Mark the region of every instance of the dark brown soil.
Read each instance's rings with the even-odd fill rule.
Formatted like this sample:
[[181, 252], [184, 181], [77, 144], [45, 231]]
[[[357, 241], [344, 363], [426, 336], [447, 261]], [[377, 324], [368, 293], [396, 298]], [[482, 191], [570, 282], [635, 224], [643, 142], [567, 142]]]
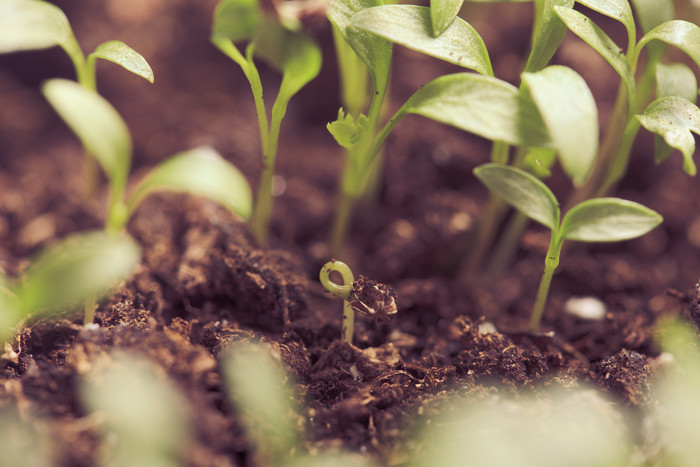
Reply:
[[[185, 465], [254, 465], [250, 444], [223, 391], [217, 355], [232, 342], [260, 338], [279, 350], [307, 407], [307, 448], [342, 447], [382, 464], [397, 463], [421, 405], [452, 392], [497, 387], [506, 392], [534, 391], [552, 385], [594, 384], [622, 405], [635, 409], [649, 403], [650, 360], [659, 354], [654, 342], [654, 325], [661, 318], [691, 314], [698, 324], [697, 295], [688, 296], [700, 274], [700, 184], [682, 173], [677, 155], [660, 166], [653, 165], [652, 139], [644, 134], [634, 149], [632, 169], [616, 195], [645, 204], [665, 216], [663, 225], [641, 239], [612, 245], [575, 246], [566, 251], [554, 280], [541, 334], [525, 332], [548, 241], [547, 232], [532, 226], [523, 238], [515, 261], [501, 280], [490, 282], [464, 274], [459, 262], [487, 196], [471, 170], [488, 159], [488, 142], [418, 117], [407, 118], [389, 139], [379, 198], [358, 207], [344, 260], [359, 274], [393, 287], [399, 311], [389, 322], [378, 322], [358, 314], [354, 346], [340, 341], [341, 302], [325, 293], [317, 280], [319, 267], [328, 260], [327, 245], [342, 154], [324, 127], [339, 107], [330, 29], [320, 24], [313, 30], [324, 49], [325, 65], [321, 76], [293, 100], [282, 130], [278, 170], [287, 188], [277, 197], [269, 247], [256, 246], [246, 227], [223, 208], [204, 200], [169, 194], [150, 197], [130, 223], [129, 231], [143, 247], [143, 260], [134, 277], [97, 309], [96, 328], [83, 328], [79, 313], [66, 313], [62, 318], [35, 321], [20, 331], [0, 362], [0, 407], [16, 406], [24, 417], [35, 416], [56, 441], [56, 465], [92, 465], [100, 446], [99, 434], [78, 397], [75, 385], [97, 357], [115, 349], [127, 349], [150, 359], [173, 379], [197, 414]], [[134, 181], [151, 165], [178, 151], [204, 144], [214, 147], [255, 182], [261, 169], [255, 111], [241, 71], [207, 42], [215, 0], [81, 2], [68, 0], [61, 2], [85, 51], [108, 39], [120, 38], [145, 55], [157, 74], [154, 86], [109, 64], [99, 65], [99, 89], [123, 114], [134, 137]], [[71, 77], [70, 63], [62, 51], [55, 49], [0, 57], [0, 264], [10, 277], [25, 269], [33, 254], [56, 238], [103, 224], [104, 198], [84, 203], [80, 144], [51, 111], [38, 91], [39, 82], [55, 76]], [[530, 6], [479, 7], [476, 24], [491, 52], [497, 76], [516, 82], [520, 55], [528, 44]], [[579, 70], [592, 88], [605, 121], [617, 83], [613, 70], [569, 35], [556, 60]], [[420, 85], [455, 68], [396, 47], [390, 107], [395, 108]], [[594, 296], [607, 306], [601, 320], [582, 319], [563, 311], [569, 297]], [[263, 67], [264, 89], [275, 89], [280, 77]], [[564, 199], [570, 187], [557, 173], [551, 186]]]

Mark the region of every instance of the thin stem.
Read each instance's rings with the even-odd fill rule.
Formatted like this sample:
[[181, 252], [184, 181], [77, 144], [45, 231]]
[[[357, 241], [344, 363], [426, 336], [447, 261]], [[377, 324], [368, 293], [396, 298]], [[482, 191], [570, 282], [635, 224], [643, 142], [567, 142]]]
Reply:
[[84, 306], [84, 317], [83, 324], [85, 325], [92, 324], [94, 321], [95, 313], [97, 305], [97, 301], [95, 295], [90, 295], [85, 299]]
[[357, 118], [367, 104], [368, 73], [365, 65], [342, 36], [342, 35], [334, 25], [333, 27], [333, 35], [340, 77], [341, 93], [341, 99], [343, 106], [347, 113]]
[[[327, 291], [328, 291], [344, 300], [343, 315], [343, 321], [341, 333], [341, 338], [347, 342], [352, 343], [354, 328], [354, 311], [349, 301], [351, 296], [352, 288], [354, 277], [351, 270], [344, 262], [333, 260], [326, 263], [321, 269], [319, 277], [321, 283]], [[330, 275], [334, 271], [340, 273], [343, 280], [343, 285], [337, 284], [331, 280]]]
[[330, 250], [331, 256], [340, 256], [344, 247], [348, 231], [353, 208], [357, 198], [345, 192], [341, 192], [339, 195], [336, 214], [334, 221], [332, 232]]
[[490, 279], [494, 280], [500, 278], [506, 268], [511, 262], [524, 231], [529, 223], [529, 218], [517, 210], [511, 218], [505, 230], [505, 234], [501, 236], [495, 248], [490, 261], [487, 274]]
[[544, 271], [540, 282], [534, 306], [532, 312], [529, 327], [532, 332], [537, 332], [539, 327], [544, 310], [554, 272], [558, 266], [560, 254], [563, 242], [563, 239], [559, 239], [556, 232], [552, 232], [550, 244], [545, 261]]

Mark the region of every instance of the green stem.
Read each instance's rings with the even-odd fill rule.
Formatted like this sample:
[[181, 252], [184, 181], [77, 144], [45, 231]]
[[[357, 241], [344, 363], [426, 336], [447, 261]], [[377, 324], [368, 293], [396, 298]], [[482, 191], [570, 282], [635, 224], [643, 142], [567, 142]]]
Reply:
[[357, 118], [363, 110], [367, 104], [368, 74], [366, 67], [362, 61], [345, 40], [342, 35], [334, 25], [333, 27], [333, 35], [340, 77], [341, 93], [341, 97], [342, 105], [347, 113]]
[[[341, 333], [341, 338], [351, 344], [354, 331], [354, 311], [349, 302], [351, 295], [354, 278], [351, 270], [344, 262], [333, 260], [326, 263], [321, 269], [319, 277], [321, 283], [327, 291], [328, 291], [344, 300], [343, 315], [343, 321]], [[340, 273], [343, 280], [343, 285], [339, 285], [331, 280], [330, 275], [334, 271]]]
[[553, 275], [559, 263], [559, 259], [563, 242], [563, 239], [558, 238], [557, 232], [552, 232], [550, 244], [545, 261], [544, 271], [540, 282], [534, 306], [532, 312], [529, 327], [532, 332], [537, 332], [541, 321], [548, 295]]
[[487, 275], [491, 280], [495, 280], [501, 277], [506, 268], [511, 262], [524, 231], [529, 223], [529, 218], [517, 210], [511, 218], [505, 230], [505, 234], [501, 236], [495, 248], [489, 264]]
[[97, 305], [97, 301], [95, 296], [91, 295], [85, 299], [84, 306], [84, 317], [83, 324], [85, 325], [92, 324], [94, 321], [95, 313]]
[[357, 199], [357, 198], [345, 192], [340, 192], [339, 197], [336, 214], [334, 221], [332, 232], [330, 250], [330, 255], [333, 257], [341, 256], [344, 248], [348, 231], [353, 208]]
[[623, 133], [623, 136], [616, 157], [612, 162], [598, 190], [595, 194], [595, 198], [605, 196], [613, 190], [613, 189], [625, 175], [628, 169], [631, 152], [637, 134], [642, 124], [636, 118], [632, 118], [628, 123]]

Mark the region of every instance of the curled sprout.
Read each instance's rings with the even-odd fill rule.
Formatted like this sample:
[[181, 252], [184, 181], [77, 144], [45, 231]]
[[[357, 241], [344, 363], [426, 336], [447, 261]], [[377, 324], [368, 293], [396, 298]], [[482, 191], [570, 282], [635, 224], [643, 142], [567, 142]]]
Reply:
[[[355, 281], [350, 268], [343, 262], [332, 260], [323, 266], [320, 273], [320, 280], [323, 286], [330, 292], [344, 300], [342, 335], [340, 336], [348, 343], [352, 342], [354, 323], [354, 316], [356, 311], [371, 317], [379, 323], [386, 323], [397, 313], [396, 298], [395, 292], [388, 286], [362, 276]], [[340, 273], [343, 280], [343, 285], [339, 285], [330, 279], [330, 274], [334, 271]]]
[[[326, 290], [344, 300], [341, 338], [351, 344], [354, 331], [354, 309], [350, 303], [354, 280], [354, 276], [348, 265], [341, 261], [331, 260], [322, 267], [320, 273], [320, 281]], [[343, 285], [339, 285], [331, 280], [330, 275], [334, 271], [340, 273], [343, 280]]]

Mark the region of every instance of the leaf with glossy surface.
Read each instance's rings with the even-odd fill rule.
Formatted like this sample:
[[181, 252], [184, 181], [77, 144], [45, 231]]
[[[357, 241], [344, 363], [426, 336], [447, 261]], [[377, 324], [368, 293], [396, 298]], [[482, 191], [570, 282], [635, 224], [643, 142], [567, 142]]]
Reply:
[[643, 115], [635, 115], [648, 131], [662, 136], [668, 145], [682, 152], [684, 160], [682, 170], [691, 175], [695, 175], [697, 171], [692, 157], [695, 150], [695, 141], [691, 131], [700, 135], [700, 110], [695, 104], [682, 98], [669, 96], [660, 98], [650, 104]]
[[233, 212], [246, 219], [250, 217], [252, 209], [252, 194], [247, 181], [241, 172], [212, 149], [208, 148], [199, 148], [183, 152], [171, 157], [151, 170], [137, 186], [128, 201], [128, 211], [130, 215], [145, 197], [152, 193], [159, 191], [168, 191], [181, 192], [208, 198], [221, 204]]
[[530, 218], [542, 224], [556, 232], [559, 226], [560, 212], [557, 201], [554, 195], [545, 184], [532, 175], [520, 169], [500, 164], [491, 163], [482, 165], [473, 170], [478, 179], [487, 186], [489, 190]]
[[59, 45], [63, 46], [69, 41], [73, 34], [65, 14], [57, 7], [44, 1], [24, 0], [0, 0], [0, 53], [28, 50], [43, 49]]
[[570, 8], [558, 7], [554, 7], [556, 12], [569, 29], [591, 46], [595, 50], [609, 63], [621, 77], [628, 91], [628, 99], [633, 102], [635, 93], [635, 82], [628, 63], [622, 49], [603, 31], [591, 20], [584, 15]]
[[43, 84], [42, 90], [49, 102], [78, 137], [89, 153], [98, 160], [110, 180], [125, 181], [129, 170], [132, 146], [130, 134], [124, 121], [111, 104], [95, 92], [84, 87], [75, 82], [61, 79], [52, 79]]
[[675, 16], [673, 2], [672, 0], [631, 0], [637, 17], [644, 33], [647, 33], [657, 26], [665, 22], [673, 20]]
[[537, 146], [550, 146], [551, 142], [538, 111], [531, 99], [519, 94], [517, 88], [496, 78], [469, 73], [458, 73], [437, 78], [417, 90], [398, 111], [397, 116], [410, 113], [424, 116], [439, 122], [454, 126], [494, 141], [503, 141], [514, 145]]
[[111, 235], [101, 231], [94, 231], [77, 234], [60, 241], [40, 254], [36, 260], [18, 281], [17, 297], [23, 311], [27, 313], [61, 311], [81, 303], [88, 297], [100, 297], [109, 292], [118, 282], [129, 278], [140, 259], [140, 248], [133, 238], [126, 235]]
[[640, 204], [630, 201], [614, 198], [597, 198], [585, 201], [575, 206], [565, 215], [561, 225], [560, 236], [567, 239], [585, 242], [610, 242], [626, 240], [641, 236], [649, 232], [661, 223], [663, 219], [658, 213]]
[[373, 82], [375, 92], [383, 92], [387, 85], [392, 53], [392, 46], [389, 42], [366, 31], [351, 27], [351, 17], [361, 11], [368, 8], [382, 5], [381, 0], [330, 0], [328, 5], [327, 16], [343, 37], [367, 67]]
[[680, 97], [694, 103], [696, 101], [698, 93], [698, 86], [697, 79], [693, 71], [686, 65], [681, 63], [667, 64], [658, 63], [656, 67], [657, 98], [671, 96]]
[[436, 37], [443, 33], [447, 28], [453, 22], [460, 10], [464, 0], [430, 0], [430, 12], [433, 35]]
[[580, 3], [604, 15], [621, 22], [626, 28], [628, 35], [628, 49], [632, 50], [636, 42], [636, 29], [634, 17], [628, 0], [576, 0]]
[[212, 30], [212, 39], [228, 39], [234, 42], [247, 39], [253, 36], [262, 17], [262, 13], [259, 4], [257, 0], [223, 0], [218, 3], [214, 13], [214, 20]]
[[532, 48], [525, 70], [529, 72], [539, 71], [547, 65], [555, 53], [564, 37], [567, 28], [555, 12], [554, 6], [568, 7], [572, 9], [576, 0], [543, 0], [536, 3], [536, 8], [541, 8], [541, 18], [538, 23]]
[[700, 26], [683, 20], [673, 20], [662, 24], [656, 27], [648, 33], [644, 35], [637, 45], [634, 53], [638, 56], [644, 46], [653, 40], [658, 40], [677, 47], [686, 53], [695, 62], [696, 66], [700, 67]]
[[472, 69], [482, 74], [492, 76], [493, 72], [486, 47], [481, 37], [470, 25], [460, 18], [456, 18], [441, 35], [434, 37], [432, 31], [430, 8], [412, 5], [388, 5], [365, 9], [352, 17], [352, 26], [369, 32], [417, 51], [466, 68]]
[[154, 82], [154, 75], [150, 66], [143, 56], [121, 41], [114, 40], [102, 43], [90, 54], [89, 59], [99, 58], [110, 61], [119, 65], [131, 72], [143, 78], [152, 83]]
[[581, 76], [570, 68], [556, 65], [548, 67], [537, 73], [524, 73], [522, 78], [533, 98], [545, 122], [551, 138], [558, 153], [562, 166], [575, 185], [582, 185], [592, 168], [598, 151], [599, 129], [596, 103], [590, 90]]

